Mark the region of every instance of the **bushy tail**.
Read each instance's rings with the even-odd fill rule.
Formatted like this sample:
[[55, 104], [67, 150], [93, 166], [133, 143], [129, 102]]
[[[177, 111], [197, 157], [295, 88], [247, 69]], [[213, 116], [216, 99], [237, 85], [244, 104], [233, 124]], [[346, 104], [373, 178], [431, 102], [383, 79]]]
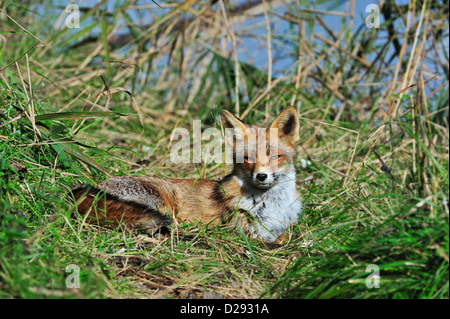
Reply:
[[117, 226], [121, 222], [131, 229], [136, 229], [143, 230], [149, 233], [153, 233], [161, 227], [171, 225], [171, 220], [158, 211], [141, 204], [130, 201], [123, 200], [117, 197], [107, 193], [95, 187], [87, 186], [82, 186], [71, 191], [71, 196], [76, 204], [78, 213], [83, 215], [88, 214], [88, 219], [90, 222], [97, 223], [101, 225], [106, 225]]

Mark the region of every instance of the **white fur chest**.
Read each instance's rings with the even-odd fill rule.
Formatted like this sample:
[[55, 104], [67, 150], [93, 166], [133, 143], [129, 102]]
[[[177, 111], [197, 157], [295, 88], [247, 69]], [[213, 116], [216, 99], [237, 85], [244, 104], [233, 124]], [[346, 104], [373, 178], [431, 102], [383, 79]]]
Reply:
[[296, 191], [295, 174], [293, 178], [280, 183], [266, 190], [258, 188], [252, 185], [243, 185], [245, 196], [241, 197], [238, 207], [247, 210], [255, 219], [251, 228], [252, 235], [268, 242], [273, 242], [293, 223], [297, 221], [302, 209], [302, 205]]

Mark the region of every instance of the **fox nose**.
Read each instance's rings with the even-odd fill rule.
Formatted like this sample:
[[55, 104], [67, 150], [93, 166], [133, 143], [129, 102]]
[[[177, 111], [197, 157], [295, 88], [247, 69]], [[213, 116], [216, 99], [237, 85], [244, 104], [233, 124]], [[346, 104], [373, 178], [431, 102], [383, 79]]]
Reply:
[[262, 182], [263, 181], [267, 179], [268, 175], [264, 173], [258, 173], [256, 176], [256, 178], [257, 180]]

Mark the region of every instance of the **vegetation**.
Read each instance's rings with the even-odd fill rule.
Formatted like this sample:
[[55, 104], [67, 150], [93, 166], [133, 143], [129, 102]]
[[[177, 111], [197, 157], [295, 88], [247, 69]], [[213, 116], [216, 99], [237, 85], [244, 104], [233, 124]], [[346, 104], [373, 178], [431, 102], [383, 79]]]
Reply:
[[[102, 1], [90, 8], [80, 7], [80, 28], [66, 28], [65, 18], [73, 19], [59, 3], [2, 1], [0, 9], [0, 298], [449, 298], [449, 234], [448, 1], [410, 1], [409, 6], [384, 0], [380, 28], [366, 28], [365, 17], [355, 13], [355, 1], [236, 1], [158, 1], [144, 5], [134, 0]], [[301, 220], [290, 228], [286, 241], [280, 245], [265, 244], [224, 229], [192, 224], [173, 224], [168, 235], [160, 238], [87, 224], [82, 217], [71, 217], [73, 206], [66, 193], [80, 184], [95, 184], [112, 175], [150, 175], [166, 177], [219, 179], [230, 170], [223, 163], [175, 164], [170, 162], [170, 132], [176, 127], [192, 128], [192, 119], [202, 119], [202, 129], [218, 125], [217, 114], [225, 108], [253, 123], [267, 123], [286, 105], [297, 106], [301, 119], [301, 140], [296, 163], [299, 187], [305, 207]], [[80, 288], [67, 288], [68, 265], [77, 265], [80, 270]], [[371, 265], [377, 265], [380, 277], [379, 288], [366, 287]]]

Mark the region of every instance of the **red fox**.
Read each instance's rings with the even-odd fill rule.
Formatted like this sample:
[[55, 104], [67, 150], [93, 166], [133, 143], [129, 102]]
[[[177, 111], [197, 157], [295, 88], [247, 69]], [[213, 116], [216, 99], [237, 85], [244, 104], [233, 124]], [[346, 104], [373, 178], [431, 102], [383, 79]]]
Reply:
[[[246, 235], [267, 242], [276, 242], [290, 225], [298, 220], [302, 207], [296, 188], [296, 174], [293, 162], [295, 155], [295, 145], [299, 139], [299, 120], [294, 107], [287, 107], [272, 123], [269, 127], [249, 126], [226, 110], [221, 112], [221, 122], [226, 129], [232, 129], [237, 134], [233, 146], [233, 171], [220, 181], [192, 179], [167, 179], [155, 177], [129, 177], [125, 176], [108, 178], [96, 187], [85, 186], [73, 190], [72, 194], [80, 214], [88, 214], [89, 218], [103, 224], [117, 225], [122, 222], [131, 229], [140, 229], [152, 234], [163, 226], [169, 225], [172, 217], [181, 222], [190, 222], [199, 221], [204, 224], [223, 225], [242, 228]], [[243, 149], [238, 149], [237, 140], [246, 140]], [[239, 162], [237, 152], [243, 152], [243, 160]], [[249, 138], [253, 134], [257, 139]]]

